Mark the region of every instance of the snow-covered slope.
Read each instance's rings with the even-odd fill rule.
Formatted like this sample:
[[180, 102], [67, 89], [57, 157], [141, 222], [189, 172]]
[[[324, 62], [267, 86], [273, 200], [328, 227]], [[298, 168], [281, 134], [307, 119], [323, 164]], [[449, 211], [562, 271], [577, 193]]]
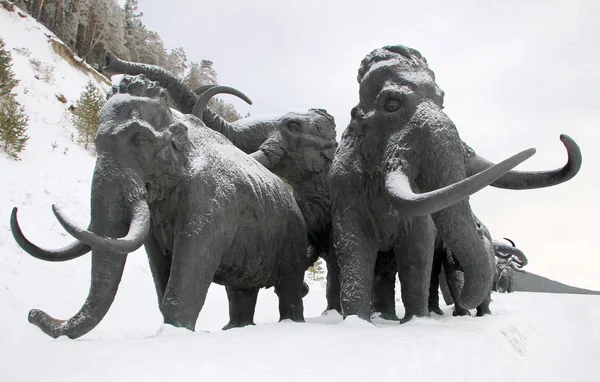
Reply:
[[[0, 381], [174, 381], [179, 380], [218, 381], [255, 381], [418, 380], [495, 381], [522, 380], [536, 381], [593, 380], [597, 370], [595, 363], [600, 353], [600, 296], [589, 296], [516, 293], [509, 295], [494, 295], [493, 316], [453, 318], [449, 307], [444, 308], [445, 316], [416, 320], [401, 326], [394, 322], [378, 321], [374, 325], [351, 318], [343, 322], [338, 314], [320, 315], [325, 303], [325, 292], [319, 284], [313, 284], [305, 302], [306, 324], [278, 323], [277, 300], [271, 289], [260, 292], [256, 315], [257, 326], [223, 332], [219, 330], [227, 321], [227, 299], [222, 287], [213, 284], [194, 333], [163, 326], [144, 252], [138, 251], [130, 255], [115, 303], [99, 326], [79, 340], [51, 339], [26, 321], [29, 308], [41, 308], [57, 318], [70, 318], [84, 302], [89, 285], [89, 256], [64, 263], [47, 263], [28, 256], [13, 242], [8, 223], [13, 206], [19, 206], [19, 218], [26, 235], [40, 245], [50, 247], [62, 246], [71, 240], [55, 220], [50, 209], [52, 203], [59, 203], [71, 215], [84, 225], [89, 215], [89, 193], [94, 157], [71, 140], [74, 130], [67, 107], [78, 96], [86, 82], [96, 78], [71, 67], [55, 54], [44, 35], [51, 33], [30, 18], [23, 19], [0, 8], [0, 34], [13, 53], [14, 71], [21, 81], [17, 89], [18, 99], [31, 117], [29, 132], [31, 138], [18, 163], [0, 153]], [[54, 68], [54, 83], [35, 79], [31, 58]], [[61, 93], [68, 99], [66, 104], [59, 102], [55, 95]], [[398, 303], [398, 315], [404, 308]]]

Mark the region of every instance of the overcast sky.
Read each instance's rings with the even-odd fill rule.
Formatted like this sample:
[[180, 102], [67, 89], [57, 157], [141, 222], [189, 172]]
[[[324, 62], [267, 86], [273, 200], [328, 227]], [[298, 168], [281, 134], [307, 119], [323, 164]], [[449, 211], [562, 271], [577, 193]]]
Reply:
[[350, 110], [358, 101], [357, 69], [362, 58], [373, 49], [386, 45], [403, 44], [417, 49], [426, 57], [439, 85], [445, 92], [445, 111], [457, 126], [462, 138], [482, 156], [497, 162], [527, 147], [537, 147], [537, 154], [518, 168], [538, 170], [560, 167], [566, 162], [566, 152], [558, 136], [565, 132], [578, 142], [583, 154], [583, 165], [579, 174], [569, 182], [552, 188], [528, 191], [513, 191], [487, 188], [471, 198], [472, 208], [496, 238], [510, 237], [530, 258], [529, 271], [582, 287], [600, 289], [600, 245], [591, 242], [600, 236], [598, 189], [600, 185], [600, 1], [547, 0], [543, 1], [509, 0], [486, 5], [481, 1], [276, 1], [215, 1], [207, 2], [138, 0], [145, 25], [160, 34], [168, 49], [184, 47], [190, 61], [213, 60], [220, 84], [237, 87], [254, 101], [250, 107], [227, 96], [223, 98], [235, 104], [241, 114], [259, 115], [313, 107], [325, 108], [336, 118], [338, 140], [349, 121]]

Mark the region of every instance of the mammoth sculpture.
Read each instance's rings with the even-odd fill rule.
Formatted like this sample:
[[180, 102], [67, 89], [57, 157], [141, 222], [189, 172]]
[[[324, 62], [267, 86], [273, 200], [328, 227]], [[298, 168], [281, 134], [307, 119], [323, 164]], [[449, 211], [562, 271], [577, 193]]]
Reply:
[[[453, 316], [459, 316], [470, 315], [470, 311], [456, 303], [464, 285], [464, 272], [459, 262], [448, 248], [442, 243], [436, 243], [436, 247], [434, 255], [431, 277], [428, 304], [428, 310], [437, 314], [444, 315], [439, 306], [439, 296], [438, 289], [441, 287], [444, 299], [448, 304], [454, 303], [454, 307]], [[481, 238], [485, 246], [487, 256], [489, 257], [495, 272], [496, 241], [494, 241], [487, 227], [474, 215], [477, 228]], [[488, 294], [481, 304], [477, 306], [477, 316], [482, 316], [491, 313], [489, 306], [491, 302], [491, 292], [493, 289], [493, 283], [489, 289]]]
[[[485, 303], [492, 282], [493, 258], [486, 240], [479, 240], [467, 200], [445, 209], [432, 202], [448, 189], [437, 190], [455, 182], [464, 183], [467, 176], [479, 176], [494, 165], [478, 155], [459, 138], [454, 125], [442, 111], [443, 93], [435, 83], [435, 78], [424, 57], [416, 50], [402, 46], [389, 46], [373, 51], [364, 59], [359, 70], [360, 102], [351, 112], [351, 121], [336, 152], [332, 172], [332, 200], [334, 241], [342, 270], [342, 307], [346, 307], [343, 315], [356, 314], [367, 319], [371, 286], [374, 290], [371, 308], [391, 318], [395, 318], [394, 285], [396, 270], [402, 284], [402, 297], [406, 310], [405, 321], [414, 315], [427, 315], [427, 297], [434, 243], [441, 243], [452, 251], [465, 269], [465, 285], [460, 299], [469, 309]], [[576, 143], [568, 136], [560, 135], [568, 154], [567, 164], [560, 169], [548, 171], [510, 171], [491, 182], [491, 186], [512, 189], [529, 189], [552, 186], [567, 181], [577, 174], [581, 165], [581, 153]], [[427, 214], [415, 207], [429, 204], [431, 208]], [[437, 227], [437, 236], [433, 237], [432, 226]], [[376, 269], [374, 279], [368, 270]]]
[[293, 188], [295, 198], [306, 222], [312, 262], [319, 256], [325, 258], [327, 265], [327, 310], [334, 309], [340, 311], [338, 269], [330, 239], [331, 223], [329, 171], [337, 143], [334, 118], [322, 109], [310, 109], [305, 112], [291, 112], [278, 116], [263, 118], [247, 118], [232, 122], [228, 122], [205, 106], [210, 98], [208, 91], [217, 89], [240, 97], [249, 102], [247, 97], [233, 88], [211, 85], [204, 86], [193, 91], [180, 80], [161, 67], [124, 61], [108, 52], [105, 58], [104, 72], [115, 74], [144, 74], [149, 78], [159, 82], [169, 93], [177, 109], [182, 112], [196, 115], [210, 128], [223, 134], [237, 147], [251, 156], [284, 180]]
[[453, 124], [442, 111], [442, 95], [425, 61], [416, 50], [400, 46], [374, 51], [363, 60], [359, 74], [359, 104], [352, 110], [350, 123], [343, 135], [332, 164], [332, 211], [334, 244], [340, 267], [341, 306], [344, 316], [353, 315], [369, 320], [373, 277], [378, 251], [393, 251], [398, 268], [405, 314], [402, 323], [414, 317], [428, 315], [427, 304], [436, 232], [460, 261], [465, 273], [465, 282], [458, 300], [465, 308], [474, 308], [484, 300], [493, 280], [493, 267], [478, 232], [467, 200], [468, 196], [488, 185], [533, 154], [533, 149], [527, 150], [467, 179], [462, 143]]
[[53, 206], [54, 213], [61, 224], [78, 241], [61, 250], [51, 251], [37, 247], [24, 237], [18, 224], [16, 207], [11, 217], [12, 232], [19, 245], [33, 256], [50, 261], [65, 261], [92, 251], [92, 279], [89, 294], [81, 310], [68, 321], [57, 320], [40, 310], [31, 310], [28, 320], [52, 337], [65, 336], [77, 338], [92, 330], [106, 314], [116, 294], [128, 253], [144, 245], [147, 253], [157, 292], [159, 307], [165, 323], [193, 330], [211, 281], [225, 285], [230, 303], [230, 327], [252, 324], [258, 288], [274, 286], [279, 297], [280, 318], [303, 322], [302, 287], [304, 272], [309, 265], [306, 256], [307, 237], [305, 223], [292, 194], [284, 182], [232, 145], [230, 141], [206, 127], [196, 117], [170, 112], [166, 90], [142, 76], [124, 76], [101, 111], [96, 143], [98, 156], [92, 181], [91, 222], [87, 229], [76, 226]]
[[[284, 179], [292, 186], [296, 200], [306, 221], [309, 235], [309, 242], [313, 250], [308, 252], [324, 257], [327, 261], [327, 309], [341, 310], [339, 292], [339, 269], [331, 241], [330, 169], [335, 147], [335, 125], [332, 117], [323, 110], [312, 109], [307, 113], [291, 113], [280, 118], [258, 119], [245, 119], [229, 123], [210, 110], [193, 106], [206, 104], [209, 98], [204, 92], [212, 86], [197, 89], [197, 95], [178, 79], [160, 67], [123, 61], [107, 52], [104, 71], [110, 73], [138, 74], [142, 73], [157, 81], [168, 90], [177, 108], [184, 113], [193, 113], [204, 121], [207, 126], [223, 134], [237, 146]], [[542, 172], [522, 172], [512, 171], [495, 181], [491, 186], [520, 189], [525, 188], [545, 187], [563, 182], [573, 177], [579, 169], [581, 156], [577, 146], [568, 136], [561, 136], [570, 156], [566, 166], [558, 170]], [[395, 262], [388, 259], [393, 256], [393, 251], [381, 252], [379, 258], [383, 258], [383, 265], [377, 268], [375, 288], [375, 311], [388, 312], [390, 317], [395, 317], [394, 284], [396, 269]], [[469, 176], [494, 165], [478, 155], [462, 142], [461, 154], [468, 150], [466, 171]], [[237, 95], [250, 102], [244, 95], [232, 88], [220, 87], [224, 91]], [[395, 264], [390, 270], [389, 263]]]
[[528, 260], [522, 251], [517, 248], [512, 240], [505, 238], [511, 244], [510, 246], [500, 241], [494, 241], [494, 248], [497, 259], [496, 266], [496, 271], [494, 281], [493, 290], [502, 293], [512, 293], [514, 289], [513, 280], [514, 276], [514, 272], [518, 272], [522, 270], [522, 268], [528, 264]]
[[[439, 306], [439, 299], [438, 286], [441, 290], [446, 305], [454, 304], [453, 316], [471, 315], [468, 310], [455, 303], [456, 297], [460, 294], [464, 277], [462, 270], [458, 262], [445, 247], [441, 257], [437, 251], [434, 260], [429, 299], [429, 311], [438, 314], [443, 314]], [[528, 261], [522, 251], [515, 247], [514, 242], [506, 238], [512, 245], [512, 247], [500, 241], [492, 240], [486, 227], [480, 222], [487, 246], [491, 243], [492, 252], [495, 258], [495, 270], [492, 291], [512, 292], [513, 271], [521, 271], [523, 266], [527, 265]], [[477, 307], [477, 317], [490, 313], [489, 306], [490, 300], [486, 299], [483, 304]]]

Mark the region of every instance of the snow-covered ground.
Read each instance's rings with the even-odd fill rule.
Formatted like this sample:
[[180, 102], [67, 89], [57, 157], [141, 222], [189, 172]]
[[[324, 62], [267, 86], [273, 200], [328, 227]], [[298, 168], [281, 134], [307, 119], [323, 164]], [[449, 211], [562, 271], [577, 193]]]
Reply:
[[[61, 205], [69, 215], [85, 225], [89, 214], [89, 193], [94, 157], [72, 141], [73, 128], [67, 108], [92, 77], [72, 68], [53, 52], [44, 33], [50, 33], [30, 18], [23, 19], [0, 8], [0, 34], [9, 49], [13, 49], [14, 71], [21, 81], [16, 91], [30, 118], [30, 142], [17, 163], [0, 152], [0, 381], [170, 381], [183, 380], [206, 381], [308, 381], [367, 380], [476, 381], [594, 381], [597, 377], [597, 361], [600, 354], [600, 296], [590, 296], [517, 293], [510, 295], [494, 295], [493, 316], [452, 318], [450, 307], [444, 307], [445, 316], [414, 320], [405, 325], [377, 320], [374, 325], [352, 318], [343, 321], [338, 314], [321, 315], [325, 302], [325, 293], [321, 285], [313, 283], [305, 302], [306, 324], [278, 322], [277, 300], [272, 290], [261, 291], [256, 312], [256, 326], [223, 332], [219, 330], [227, 321], [227, 300], [223, 287], [213, 285], [198, 321], [195, 333], [163, 326], [145, 254], [140, 250], [130, 255], [117, 297], [106, 318], [86, 336], [74, 341], [63, 338], [54, 341], [26, 321], [29, 308], [40, 308], [57, 318], [69, 318], [80, 308], [89, 288], [89, 255], [64, 263], [48, 263], [32, 258], [19, 249], [10, 234], [9, 217], [13, 206], [19, 206], [19, 219], [25, 234], [39, 245], [55, 248], [70, 242], [70, 238], [54, 219], [50, 207], [53, 202]], [[53, 68], [54, 82], [35, 79], [31, 58]], [[68, 99], [67, 104], [60, 103], [54, 95], [61, 93]], [[397, 307], [399, 316], [403, 310], [400, 303]]]

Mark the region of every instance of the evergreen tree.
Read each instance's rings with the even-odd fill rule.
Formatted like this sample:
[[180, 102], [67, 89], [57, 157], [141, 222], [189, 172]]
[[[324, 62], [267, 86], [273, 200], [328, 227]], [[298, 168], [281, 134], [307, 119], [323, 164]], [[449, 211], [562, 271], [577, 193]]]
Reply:
[[182, 78], [188, 65], [186, 53], [182, 47], [178, 48], [172, 49], [170, 53], [167, 58], [167, 65], [165, 68], [171, 73], [176, 76]]
[[12, 58], [9, 51], [5, 50], [5, 44], [0, 37], [0, 143], [6, 153], [15, 159], [18, 159], [18, 155], [24, 148], [29, 138], [26, 133], [29, 118], [25, 115], [24, 108], [15, 100], [15, 96], [12, 91], [19, 81], [15, 77], [12, 71], [11, 62]]
[[0, 141], [5, 152], [14, 159], [19, 159], [18, 155], [25, 147], [29, 137], [26, 133], [29, 117], [25, 114], [23, 106], [19, 105], [12, 94], [0, 98]]
[[93, 141], [97, 132], [99, 123], [99, 113], [105, 102], [104, 98], [98, 89], [89, 81], [86, 85], [79, 99], [75, 101], [75, 110], [73, 113], [73, 122], [79, 134], [78, 138], [78, 142], [84, 145], [86, 150]]
[[242, 118], [241, 117], [235, 108], [232, 104], [227, 103], [221, 99], [216, 97], [214, 97], [209, 101], [208, 106], [209, 108], [218, 114], [224, 119], [229, 122], [234, 122]]
[[[202, 60], [200, 65], [194, 62], [191, 62], [189, 71], [184, 80], [185, 84], [193, 90], [201, 86], [208, 85], [214, 85], [218, 84], [218, 77], [217, 72], [212, 68], [213, 62], [209, 60]], [[240, 119], [241, 117], [233, 105], [227, 103], [221, 99], [214, 96], [208, 103], [209, 108], [229, 122], [233, 122]]]
[[185, 84], [193, 90], [203, 85], [203, 81], [201, 69], [199, 64], [195, 62], [190, 62], [190, 69], [184, 80]]
[[19, 82], [15, 77], [11, 67], [11, 62], [12, 58], [10, 52], [5, 48], [5, 44], [2, 38], [0, 36], [0, 98], [10, 95], [13, 89]]
[[202, 85], [214, 84], [218, 84], [218, 77], [216, 71], [212, 68], [213, 62], [209, 60], [202, 60], [200, 66], [200, 75], [202, 79], [201, 84]]
[[313, 280], [316, 281], [320, 281], [324, 279], [325, 270], [324, 269], [323, 265], [323, 261], [320, 257], [312, 266], [308, 268], [308, 277]]
[[125, 32], [125, 46], [129, 53], [130, 61], [139, 62], [139, 55], [137, 45], [140, 40], [136, 37], [140, 28], [143, 26], [140, 19], [143, 15], [143, 12], [138, 12], [137, 5], [137, 0], [127, 0], [124, 5], [123, 12], [124, 10]]

